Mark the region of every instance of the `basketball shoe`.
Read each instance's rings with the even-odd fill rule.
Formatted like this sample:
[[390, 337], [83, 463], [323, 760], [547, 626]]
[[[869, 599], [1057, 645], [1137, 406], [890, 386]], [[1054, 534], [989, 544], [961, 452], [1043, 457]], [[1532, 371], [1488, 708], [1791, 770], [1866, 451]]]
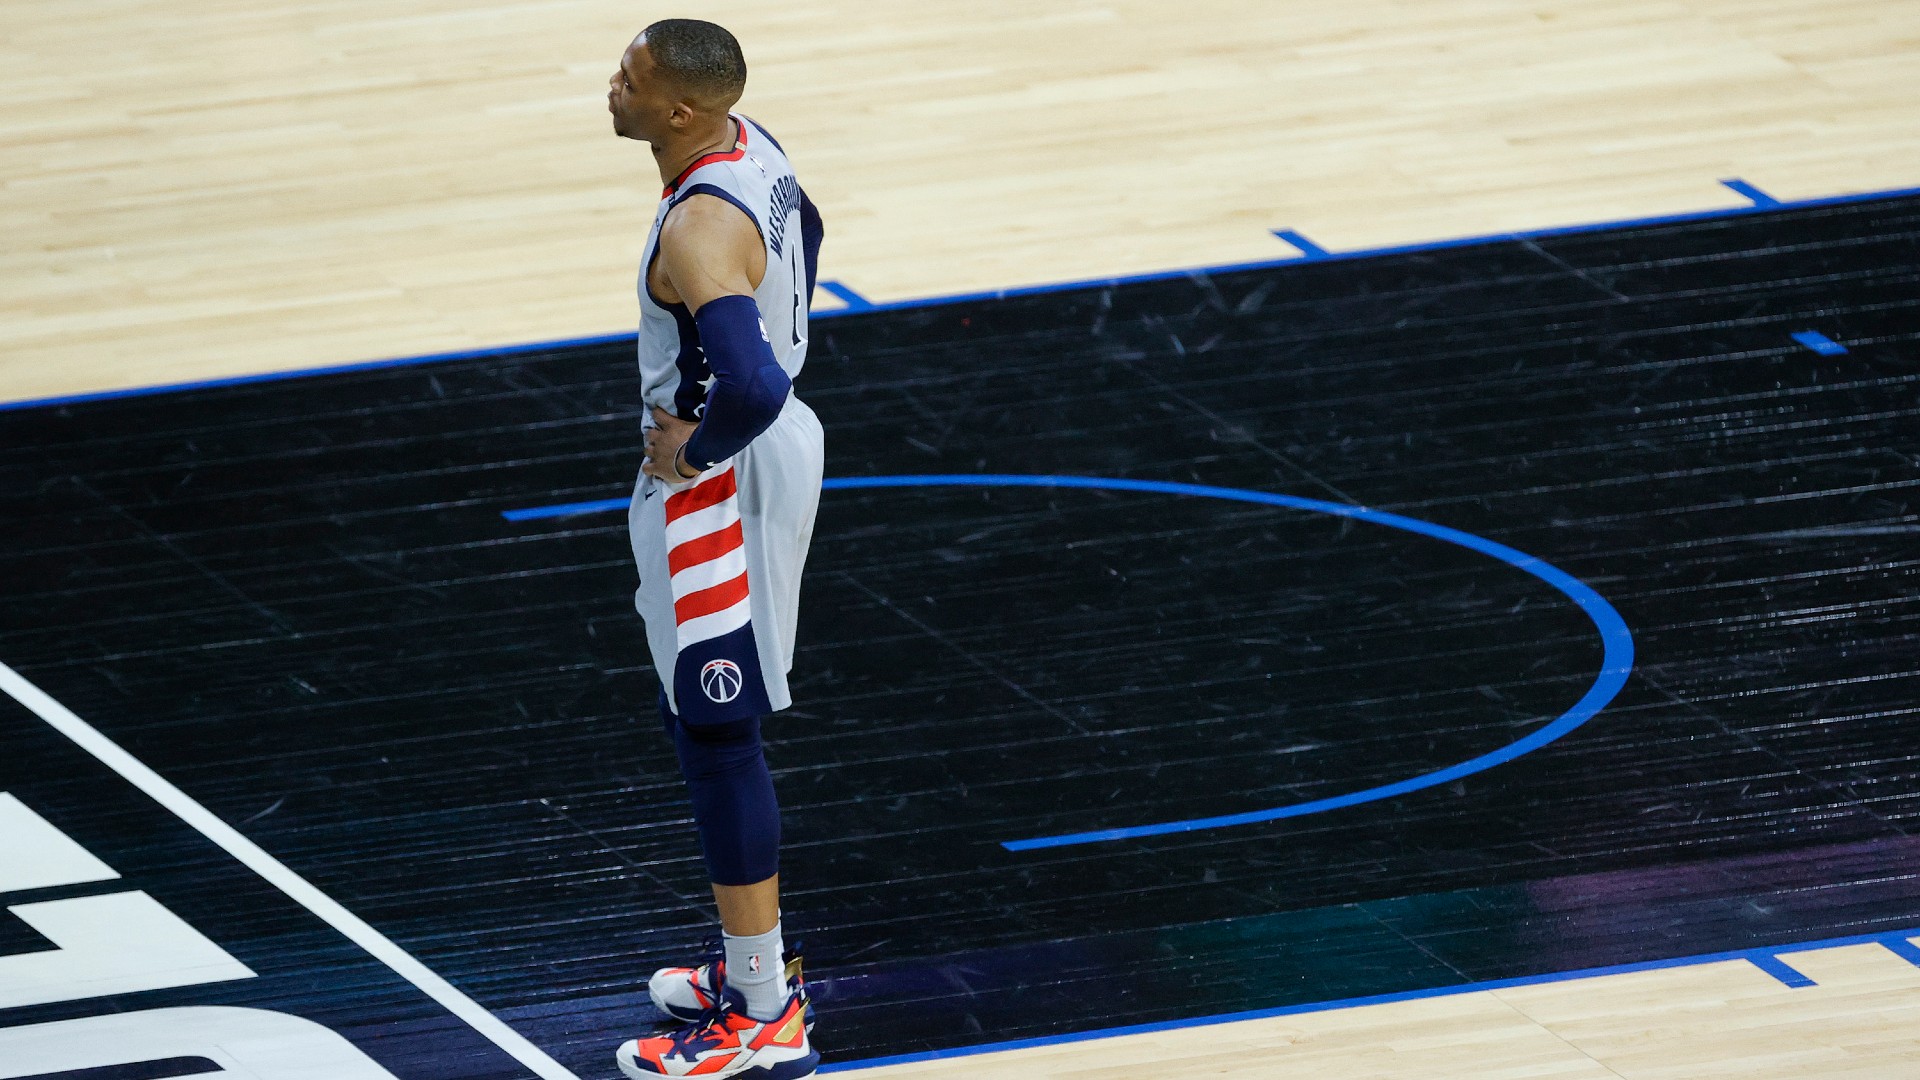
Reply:
[[627, 1041], [616, 1050], [616, 1061], [624, 1076], [634, 1080], [694, 1076], [719, 1080], [736, 1077], [746, 1080], [804, 1080], [814, 1075], [821, 1057], [810, 1045], [805, 1020], [806, 1002], [798, 995], [791, 995], [779, 1017], [765, 1022], [748, 1016], [738, 995], [722, 989], [718, 1004], [695, 1021], [667, 1034]]
[[[719, 1001], [725, 984], [725, 960], [715, 941], [713, 959], [696, 967], [667, 967], [655, 972], [648, 982], [648, 995], [656, 1007], [674, 1019], [689, 1023], [698, 1020]], [[805, 986], [802, 958], [796, 948], [785, 953], [785, 973], [789, 995], [803, 1001], [807, 1029], [811, 1032], [815, 1021], [814, 1011]]]

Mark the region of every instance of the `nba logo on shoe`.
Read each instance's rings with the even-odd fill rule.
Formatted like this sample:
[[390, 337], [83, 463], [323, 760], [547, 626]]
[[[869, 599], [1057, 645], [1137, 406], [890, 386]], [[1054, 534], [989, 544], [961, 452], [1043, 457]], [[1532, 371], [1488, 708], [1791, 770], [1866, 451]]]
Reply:
[[704, 694], [715, 703], [723, 704], [733, 701], [739, 694], [743, 685], [743, 675], [740, 667], [731, 660], [722, 658], [709, 661], [701, 668], [700, 683]]

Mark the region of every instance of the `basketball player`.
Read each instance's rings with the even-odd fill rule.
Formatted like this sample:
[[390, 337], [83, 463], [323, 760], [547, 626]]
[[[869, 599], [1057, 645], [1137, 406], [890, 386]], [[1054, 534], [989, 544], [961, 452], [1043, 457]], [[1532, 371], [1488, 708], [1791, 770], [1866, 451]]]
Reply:
[[640, 270], [638, 359], [646, 406], [645, 454], [628, 521], [640, 582], [635, 599], [661, 683], [662, 714], [685, 778], [723, 929], [724, 956], [698, 966], [661, 969], [648, 983], [654, 1002], [685, 1025], [665, 1035], [628, 1041], [617, 1049], [617, 1063], [627, 1077], [686, 1076], [795, 1080], [813, 1075], [820, 1056], [810, 1046], [805, 990], [784, 960], [778, 888], [779, 812], [761, 741], [761, 717], [787, 707], [800, 581], [822, 482], [823, 434], [814, 413], [791, 392], [806, 355], [807, 314], [822, 228], [779, 144], [753, 121], [729, 111], [742, 94], [747, 69], [737, 40], [712, 22], [676, 19], [653, 23], [627, 49], [610, 81], [609, 104], [616, 135], [649, 143], [664, 189]]

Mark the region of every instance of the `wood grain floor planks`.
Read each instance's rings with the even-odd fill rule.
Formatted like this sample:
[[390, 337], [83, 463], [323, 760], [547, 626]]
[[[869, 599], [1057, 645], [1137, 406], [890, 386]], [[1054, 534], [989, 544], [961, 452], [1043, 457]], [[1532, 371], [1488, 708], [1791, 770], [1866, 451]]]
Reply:
[[[1333, 5], [1081, 0], [1046, 6], [948, 1], [900, 6], [722, 0], [701, 10], [738, 31], [754, 71], [744, 107], [780, 134], [830, 223], [823, 275], [881, 301], [1287, 256], [1268, 230], [1291, 227], [1336, 251], [1743, 205], [1719, 180], [1740, 176], [1780, 199], [1920, 186], [1920, 136], [1908, 117], [1920, 84], [1920, 0], [1484, 0], [1440, 5], [1378, 0]], [[612, 138], [601, 98], [611, 63], [647, 14], [606, 0], [192, 5], [133, 0], [112, 9], [60, 0], [0, 14], [7, 63], [0, 70], [0, 228], [0, 399], [8, 400], [615, 332], [634, 323], [632, 275], [657, 184], [643, 147]]]

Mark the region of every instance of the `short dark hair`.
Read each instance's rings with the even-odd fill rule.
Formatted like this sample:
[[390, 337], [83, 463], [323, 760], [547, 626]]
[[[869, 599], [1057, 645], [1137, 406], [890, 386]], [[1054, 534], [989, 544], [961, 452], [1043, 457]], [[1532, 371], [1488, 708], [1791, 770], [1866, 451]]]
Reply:
[[739, 43], [729, 31], [711, 22], [689, 19], [666, 19], [652, 23], [643, 32], [647, 50], [656, 68], [669, 80], [706, 104], [724, 108], [738, 101], [744, 89], [747, 73], [746, 63]]

